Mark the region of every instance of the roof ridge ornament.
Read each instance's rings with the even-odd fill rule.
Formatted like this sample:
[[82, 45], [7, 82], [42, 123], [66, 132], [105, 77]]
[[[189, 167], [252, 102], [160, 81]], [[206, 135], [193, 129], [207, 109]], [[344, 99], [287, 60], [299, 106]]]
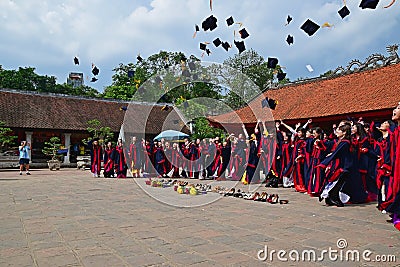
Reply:
[[[373, 54], [366, 58], [363, 64], [359, 60], [353, 59], [355, 60], [350, 61], [346, 68], [340, 66], [335, 69], [330, 76], [344, 75], [356, 72], [373, 69], [390, 65], [396, 64], [400, 62], [400, 58], [398, 54], [397, 55], [398, 45], [397, 44], [386, 46], [386, 50], [390, 56], [386, 57], [381, 54]], [[355, 65], [359, 66], [353, 69], [354, 64]]]

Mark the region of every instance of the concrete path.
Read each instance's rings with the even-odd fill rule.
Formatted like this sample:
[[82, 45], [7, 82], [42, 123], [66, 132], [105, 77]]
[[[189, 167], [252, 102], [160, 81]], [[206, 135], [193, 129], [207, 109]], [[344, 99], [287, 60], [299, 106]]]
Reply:
[[[193, 197], [201, 204], [213, 199], [211, 204], [188, 208], [171, 206], [156, 200], [150, 196], [132, 179], [115, 179], [93, 178], [88, 171], [79, 171], [71, 169], [63, 169], [59, 171], [32, 170], [32, 176], [19, 175], [17, 170], [0, 172], [0, 266], [199, 266], [400, 266], [400, 234], [375, 207], [375, 203], [347, 206], [343, 208], [327, 207], [316, 199], [296, 192], [292, 189], [272, 189], [261, 187], [258, 191], [266, 191], [271, 194], [279, 193], [280, 199], [289, 199], [289, 204], [272, 204], [229, 197], [220, 198], [215, 192], [197, 196], [179, 195], [170, 188], [153, 188], [152, 194], [166, 195], [168, 200], [179, 203]], [[230, 182], [219, 182], [221, 186]], [[247, 189], [242, 185], [237, 185], [242, 189]], [[383, 263], [377, 260], [392, 261]], [[189, 182], [198, 183], [198, 179]]]

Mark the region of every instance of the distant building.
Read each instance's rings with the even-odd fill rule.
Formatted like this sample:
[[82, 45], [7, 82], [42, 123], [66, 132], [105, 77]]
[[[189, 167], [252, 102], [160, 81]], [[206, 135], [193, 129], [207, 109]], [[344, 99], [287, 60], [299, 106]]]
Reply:
[[69, 77], [67, 79], [67, 84], [73, 86], [73, 88], [79, 87], [84, 85], [84, 80], [83, 73], [70, 72]]

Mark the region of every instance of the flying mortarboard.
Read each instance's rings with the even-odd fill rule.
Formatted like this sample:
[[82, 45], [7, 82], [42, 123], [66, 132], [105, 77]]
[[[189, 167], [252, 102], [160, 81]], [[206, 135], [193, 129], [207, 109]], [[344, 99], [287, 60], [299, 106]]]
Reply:
[[99, 74], [99, 70], [95, 65], [92, 70], [93, 75], [98, 75]]
[[79, 59], [76, 57], [74, 57], [74, 63], [75, 65], [79, 65]]
[[209, 56], [211, 53], [211, 52], [208, 48], [205, 50], [207, 55]]
[[217, 39], [214, 39], [213, 44], [216, 46], [214, 47], [219, 47], [221, 44], [222, 43], [220, 39], [219, 38], [215, 38]]
[[135, 71], [133, 70], [128, 70], [128, 74], [127, 72], [129, 78], [130, 78], [134, 77]]
[[226, 20], [228, 26], [230, 26], [234, 24], [234, 20], [232, 16], [227, 19]]
[[267, 107], [267, 105], [270, 109], [275, 110], [276, 107], [278, 103], [278, 101], [271, 99], [267, 97], [266, 98], [262, 100], [261, 105], [262, 103], [262, 108]]
[[320, 26], [309, 19], [307, 19], [307, 20], [300, 28], [310, 36], [312, 36], [320, 27]]
[[281, 80], [285, 79], [286, 75], [287, 74], [281, 71], [279, 73], [278, 71], [277, 77], [278, 81], [283, 81]]
[[139, 55], [138, 54], [137, 59], [140, 63], [141, 62], [143, 61], [143, 58]]
[[200, 43], [200, 50], [204, 50], [205, 52], [207, 45], [203, 43], [202, 43]]
[[168, 111], [170, 107], [168, 106], [170, 105], [164, 105], [161, 109], [161, 110], [166, 111]]
[[123, 111], [127, 111], [128, 106], [127, 108], [127, 106], [120, 107], [120, 110]]
[[91, 82], [96, 82], [98, 79], [95, 77], [94, 76], [91, 80]]
[[286, 21], [287, 21], [286, 25], [287, 25], [294, 19], [289, 15], [288, 14]]
[[196, 32], [200, 31], [200, 29], [198, 25], [195, 25], [195, 30]]
[[234, 41], [235, 46], [236, 46], [239, 51], [239, 55], [240, 54], [247, 49], [245, 47], [244, 41]]
[[270, 58], [269, 56], [267, 64], [268, 69], [269, 68], [274, 68], [272, 69], [276, 68], [276, 67], [278, 63], [278, 59], [276, 58]]
[[246, 29], [244, 28], [240, 30], [239, 33], [242, 39], [244, 39], [248, 37], [249, 35]]
[[286, 42], [290, 45], [294, 43], [294, 39], [293, 36], [289, 35], [288, 35], [286, 39]]
[[213, 31], [216, 27], [217, 29], [217, 18], [212, 15], [211, 15], [202, 22], [202, 27], [204, 31], [211, 30], [209, 31]]
[[360, 7], [363, 9], [367, 9], [365, 8], [371, 9], [375, 9], [377, 6], [379, 2], [379, 0], [362, 0], [359, 6]]
[[307, 68], [309, 72], [313, 72], [314, 71], [311, 65], [307, 64], [309, 65], [306, 65], [306, 69]]
[[341, 8], [338, 12], [338, 13], [342, 19], [349, 15], [350, 13], [349, 8], [348, 10], [347, 6], [343, 6], [343, 8]]
[[222, 46], [227, 52], [231, 46], [230, 45], [228, 42], [224, 42], [223, 41]]

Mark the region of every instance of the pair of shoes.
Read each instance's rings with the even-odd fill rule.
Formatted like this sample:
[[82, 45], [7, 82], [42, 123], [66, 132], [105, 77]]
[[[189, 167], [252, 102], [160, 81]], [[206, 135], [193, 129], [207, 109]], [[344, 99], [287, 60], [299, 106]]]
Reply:
[[279, 198], [278, 194], [273, 194], [271, 200], [271, 202], [269, 203], [273, 204], [277, 204], [279, 202]]
[[267, 192], [262, 192], [260, 196], [260, 201], [262, 202], [266, 202], [268, 197], [268, 196]]
[[227, 192], [223, 195], [225, 196], [233, 196], [235, 192], [235, 189], [233, 188], [231, 189]]
[[26, 172], [26, 175], [31, 175], [31, 173], [30, 172]]
[[289, 200], [280, 200], [279, 203], [282, 204], [288, 204], [289, 202]]
[[22, 172], [20, 172], [19, 175], [22, 175]]

